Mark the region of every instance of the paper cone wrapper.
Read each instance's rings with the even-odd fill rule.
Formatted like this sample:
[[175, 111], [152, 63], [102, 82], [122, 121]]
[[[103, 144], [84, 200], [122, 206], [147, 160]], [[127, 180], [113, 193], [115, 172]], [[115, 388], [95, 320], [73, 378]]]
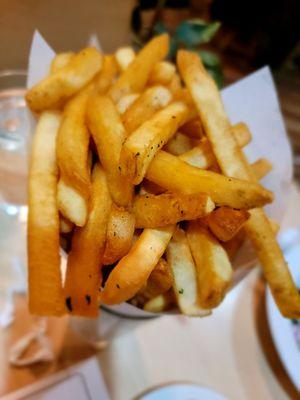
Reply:
[[[265, 208], [268, 216], [281, 223], [286, 208], [292, 177], [292, 153], [282, 116], [275, 87], [269, 67], [266, 66], [234, 84], [222, 90], [222, 98], [228, 115], [232, 124], [240, 122], [246, 123], [252, 134], [252, 141], [245, 147], [245, 153], [251, 163], [262, 157], [266, 158], [273, 164], [273, 170], [262, 180], [262, 184], [268, 189], [274, 192], [276, 200]], [[30, 87], [42, 79], [49, 73], [50, 65], [55, 53], [37, 31], [34, 34], [30, 52], [27, 87]], [[238, 255], [233, 266], [237, 268], [234, 278], [234, 283], [238, 282], [257, 261], [255, 254], [248, 242], [244, 244]], [[141, 318], [154, 317], [152, 313], [146, 312], [127, 303], [105, 308], [116, 314], [131, 318]], [[101, 46], [94, 35], [91, 40], [94, 46]], [[32, 115], [32, 128], [34, 131], [35, 120]]]

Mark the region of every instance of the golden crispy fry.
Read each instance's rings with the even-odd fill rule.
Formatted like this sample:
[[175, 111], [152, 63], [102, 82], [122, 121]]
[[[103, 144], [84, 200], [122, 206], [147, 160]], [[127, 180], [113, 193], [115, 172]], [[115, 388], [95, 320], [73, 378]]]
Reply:
[[194, 149], [193, 148], [199, 144], [199, 140], [192, 139], [184, 134], [180, 133], [182, 132], [177, 132], [167, 143], [164, 147], [164, 150], [174, 155], [180, 155], [190, 151]]
[[211, 314], [210, 310], [206, 310], [200, 307], [198, 300], [198, 289], [196, 269], [191, 253], [189, 245], [184, 231], [180, 229], [177, 229], [167, 247], [167, 259], [172, 271], [173, 277], [173, 288], [177, 303], [180, 310], [183, 314], [191, 316], [205, 316]]
[[59, 242], [59, 216], [56, 204], [56, 189], [58, 176], [58, 172], [55, 159], [55, 144], [57, 132], [62, 118], [58, 112], [45, 112], [41, 114], [34, 136], [29, 177], [29, 204], [28, 227], [28, 269], [29, 303], [30, 312], [34, 314], [43, 315], [55, 315], [57, 316], [65, 314], [60, 267]]
[[113, 206], [110, 215], [108, 223], [105, 249], [103, 259], [103, 264], [108, 265], [112, 264], [119, 260], [128, 253], [131, 247], [134, 233], [135, 225], [135, 219], [133, 215], [129, 212], [117, 206]]
[[154, 195], [137, 195], [134, 200], [133, 205], [133, 211], [136, 220], [135, 224], [136, 228], [155, 228], [172, 224], [174, 224], [180, 221], [196, 219], [204, 216], [210, 213], [214, 208], [214, 204], [210, 198], [210, 197], [203, 193], [191, 194], [185, 194], [165, 193], [156, 196]]
[[256, 183], [226, 177], [217, 173], [200, 169], [189, 165], [178, 158], [164, 151], [159, 151], [151, 163], [146, 174], [146, 178], [162, 187], [172, 192], [178, 193], [193, 194], [201, 192], [208, 194], [217, 205], [226, 205], [233, 208], [242, 209], [248, 209], [261, 206], [273, 200], [272, 193], [268, 191]]
[[117, 109], [119, 113], [120, 114], [124, 114], [131, 106], [140, 96], [140, 95], [136, 93], [132, 93], [124, 96], [120, 99], [117, 105]]
[[117, 304], [130, 299], [141, 289], [163, 254], [173, 233], [174, 226], [155, 229], [145, 229], [127, 255], [121, 259], [117, 265], [110, 274], [106, 283], [103, 291], [100, 296], [101, 300], [104, 304]]
[[243, 147], [250, 143], [252, 136], [246, 124], [242, 122], [241, 122], [232, 126], [232, 132], [236, 140], [238, 145], [241, 147]]
[[190, 221], [187, 232], [187, 238], [196, 267], [197, 272], [199, 303], [203, 308], [208, 309], [217, 307], [222, 301], [231, 282], [232, 276], [232, 268], [226, 252], [221, 245], [206, 228], [202, 226], [198, 221]]
[[204, 132], [202, 124], [198, 116], [181, 127], [181, 132], [187, 136], [193, 139], [199, 139], [203, 137], [204, 136]]
[[[187, 149], [184, 153], [180, 153], [180, 159], [188, 163], [189, 164], [199, 168], [206, 169], [217, 166], [217, 162], [210, 144], [206, 137], [203, 137], [198, 145], [192, 142], [189, 143], [194, 145], [192, 149]], [[251, 135], [247, 128], [245, 124], [241, 123], [232, 126], [232, 130], [235, 137], [241, 147], [247, 145], [251, 139]]]
[[267, 159], [263, 158], [259, 159], [252, 164], [251, 165], [253, 171], [257, 181], [261, 179], [269, 173], [272, 169], [272, 165]]
[[69, 98], [89, 83], [96, 74], [102, 68], [102, 55], [94, 48], [86, 48], [74, 56], [67, 65], [61, 68], [56, 72], [47, 77], [34, 86], [27, 92], [26, 97], [27, 102], [32, 111], [38, 112], [51, 108], [58, 107], [62, 104]]
[[207, 219], [209, 228], [214, 235], [220, 240], [224, 242], [231, 240], [244, 225], [250, 217], [250, 213], [245, 210], [237, 210], [227, 207], [220, 207], [208, 215]]
[[142, 49], [129, 66], [120, 76], [110, 89], [109, 95], [116, 104], [124, 94], [135, 93], [142, 92], [146, 84], [153, 67], [167, 55], [169, 50], [169, 39], [168, 35], [164, 34], [154, 38]]
[[155, 313], [159, 313], [171, 308], [171, 306], [175, 304], [175, 301], [174, 294], [171, 290], [167, 292], [159, 295], [153, 298], [147, 302], [144, 306], [144, 310], [150, 312]]
[[175, 74], [176, 70], [176, 69], [175, 65], [167, 61], [161, 61], [155, 65], [149, 76], [148, 84], [149, 86], [158, 85], [165, 85], [167, 86], [171, 81]]
[[[217, 88], [214, 82], [204, 68], [198, 56], [185, 51], [180, 51], [178, 57], [178, 65], [183, 78], [193, 97], [199, 113], [207, 135], [211, 143], [219, 165], [223, 173], [227, 175], [251, 181], [256, 181], [255, 176], [251, 168], [233, 136], [232, 131]], [[283, 316], [291, 318], [300, 316], [300, 296], [294, 283], [283, 255], [267, 218], [262, 209], [251, 210], [251, 217], [246, 225], [247, 234], [251, 240], [256, 250], [264, 271], [265, 276], [269, 284], [275, 300]]]
[[138, 292], [138, 296], [144, 299], [144, 301], [155, 297], [168, 291], [172, 286], [173, 282], [173, 278], [172, 273], [170, 267], [167, 262], [167, 261], [161, 258], [151, 273], [148, 279], [145, 283], [141, 290]]
[[175, 74], [171, 80], [171, 81], [167, 87], [170, 91], [174, 99], [179, 100], [177, 99], [181, 99], [182, 95], [182, 87], [181, 80], [178, 74], [176, 72]]
[[159, 150], [172, 136], [177, 130], [186, 120], [189, 114], [188, 106], [181, 102], [176, 102], [159, 111], [130, 135], [125, 141], [122, 147], [120, 159], [120, 166], [122, 174], [129, 177], [134, 184], [139, 184], [143, 179], [146, 173], [148, 167], [155, 155]]
[[155, 113], [163, 108], [169, 104], [172, 99], [170, 91], [166, 88], [162, 86], [155, 86], [146, 90], [126, 111], [122, 117], [123, 123], [126, 130], [129, 135], [145, 122], [152, 117]]
[[71, 60], [74, 56], [74, 53], [72, 52], [67, 52], [63, 53], [60, 53], [56, 55], [53, 59], [51, 63], [50, 70], [50, 74], [56, 73], [58, 70], [66, 66]]
[[63, 233], [69, 233], [73, 230], [74, 226], [74, 224], [70, 221], [62, 216], [60, 216], [60, 232]]
[[223, 242], [222, 245], [226, 252], [230, 260], [233, 261], [235, 258], [239, 250], [243, 244], [246, 238], [246, 232], [244, 228], [242, 228], [233, 238], [226, 242]]
[[81, 195], [74, 189], [69, 185], [65, 183], [63, 179], [60, 179], [57, 186], [57, 205], [59, 210], [64, 217], [71, 221], [77, 226], [82, 226], [85, 224], [88, 212], [87, 203], [83, 196]]
[[114, 81], [117, 75], [118, 71], [118, 66], [116, 61], [114, 55], [105, 55], [103, 59], [103, 65], [100, 72], [96, 75], [95, 80], [95, 87], [98, 93], [101, 94], [106, 94], [106, 93]]
[[[90, 91], [85, 91], [74, 97], [66, 106], [63, 113], [63, 119], [57, 137], [57, 147], [56, 151], [58, 164], [60, 172], [60, 181], [58, 193], [58, 202], [61, 213], [72, 222], [79, 226], [83, 226], [85, 222], [85, 218], [87, 214], [88, 201], [90, 193], [90, 179], [89, 156], [89, 133], [86, 126], [85, 117], [87, 102]], [[81, 208], [85, 206], [86, 210], [82, 212], [76, 209], [77, 203]], [[76, 203], [72, 203], [74, 197], [78, 199]]]
[[135, 53], [133, 49], [129, 46], [125, 47], [122, 47], [118, 49], [117, 50], [115, 53], [115, 57], [119, 68], [121, 72], [125, 71], [129, 66], [131, 64], [135, 57]]
[[88, 125], [94, 139], [101, 162], [106, 172], [111, 195], [115, 203], [120, 206], [128, 206], [131, 202], [133, 191], [133, 186], [127, 177], [121, 175], [119, 168], [119, 160], [122, 144], [126, 137], [126, 133], [117, 111], [113, 103], [108, 96], [94, 95], [89, 101], [87, 113], [87, 119]]
[[163, 193], [167, 190], [154, 183], [146, 179], [144, 179], [142, 184], [141, 187], [139, 194], [143, 195], [146, 194], [151, 194], [158, 195]]
[[66, 280], [64, 289], [66, 306], [69, 312], [75, 315], [94, 317], [98, 316], [98, 296], [101, 285], [101, 273], [100, 268], [102, 264], [103, 255], [106, 236], [107, 225], [111, 207], [111, 200], [108, 189], [105, 174], [102, 168], [98, 164], [94, 168], [92, 176], [92, 189], [90, 205], [90, 211], [86, 225], [82, 228], [76, 228], [72, 240], [72, 247], [68, 257]]

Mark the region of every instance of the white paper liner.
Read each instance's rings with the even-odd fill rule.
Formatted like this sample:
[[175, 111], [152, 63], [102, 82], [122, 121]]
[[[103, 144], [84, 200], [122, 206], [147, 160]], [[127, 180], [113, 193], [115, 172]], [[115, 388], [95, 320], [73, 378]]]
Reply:
[[[222, 97], [231, 123], [244, 122], [248, 125], [252, 134], [252, 142], [246, 147], [245, 152], [251, 163], [261, 157], [266, 157], [273, 165], [273, 170], [262, 182], [264, 186], [274, 192], [276, 201], [265, 208], [269, 216], [279, 222], [282, 220], [286, 207], [292, 176], [292, 152], [283, 121], [276, 91], [269, 67], [265, 67], [223, 90]], [[47, 75], [54, 52], [36, 30], [33, 37], [29, 60], [28, 81], [27, 88]], [[134, 318], [143, 318], [152, 317], [157, 314], [146, 312], [127, 303], [105, 308], [115, 313]], [[254, 265], [257, 261], [254, 253], [250, 246], [246, 244], [241, 250], [235, 265], [241, 268], [239, 272], [241, 278], [245, 275], [247, 267]]]

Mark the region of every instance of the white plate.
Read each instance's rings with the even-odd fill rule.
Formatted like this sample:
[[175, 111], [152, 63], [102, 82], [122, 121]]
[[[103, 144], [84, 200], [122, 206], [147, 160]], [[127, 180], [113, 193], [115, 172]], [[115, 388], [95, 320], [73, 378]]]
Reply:
[[195, 384], [184, 383], [180, 384], [172, 384], [157, 388], [145, 394], [138, 398], [138, 400], [227, 400], [224, 396], [216, 392], [209, 388], [199, 386]]
[[[293, 321], [289, 319], [283, 318], [277, 308], [270, 291], [268, 287], [266, 294], [266, 299], [267, 315], [272, 337], [281, 360], [291, 380], [299, 391], [300, 389], [300, 319]], [[290, 230], [285, 232], [280, 241], [282, 243], [286, 259], [290, 267], [290, 270], [297, 285], [300, 289], [300, 237], [299, 231], [294, 230]]]

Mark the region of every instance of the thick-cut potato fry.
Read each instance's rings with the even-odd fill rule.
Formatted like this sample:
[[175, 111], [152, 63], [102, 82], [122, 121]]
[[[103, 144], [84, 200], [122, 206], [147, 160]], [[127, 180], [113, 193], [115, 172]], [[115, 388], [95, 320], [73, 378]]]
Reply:
[[60, 232], [63, 233], [69, 233], [73, 230], [74, 226], [74, 224], [72, 222], [65, 218], [61, 215], [60, 218]]
[[119, 67], [120, 71], [122, 72], [126, 70], [135, 58], [135, 53], [132, 47], [128, 46], [126, 47], [122, 47], [118, 49], [117, 50], [115, 53], [115, 57]]
[[198, 295], [199, 303], [203, 308], [208, 309], [217, 307], [222, 301], [231, 282], [232, 276], [232, 267], [226, 252], [221, 245], [206, 228], [202, 226], [198, 221], [190, 221], [188, 227], [187, 234], [187, 238], [196, 267], [198, 283]]
[[182, 95], [182, 90], [183, 90], [180, 77], [179, 76], [176, 72], [175, 74], [167, 87], [170, 91], [174, 99], [179, 100], [177, 99], [181, 99]]
[[242, 228], [231, 240], [222, 243], [223, 248], [225, 249], [227, 253], [230, 260], [233, 261], [239, 250], [243, 244], [246, 238], [246, 232], [244, 228]]
[[240, 147], [244, 147], [245, 146], [251, 142], [252, 136], [246, 124], [242, 122], [240, 122], [232, 126], [232, 132], [237, 142], [237, 143]]
[[214, 204], [208, 195], [202, 193], [192, 194], [185, 194], [166, 193], [158, 195], [137, 195], [134, 200], [133, 205], [133, 212], [136, 220], [135, 224], [136, 228], [155, 228], [172, 224], [185, 220], [191, 220], [206, 216], [208, 214], [214, 209]]
[[106, 96], [93, 95], [88, 103], [87, 118], [88, 125], [96, 145], [100, 160], [106, 172], [111, 195], [115, 203], [120, 206], [129, 206], [132, 199], [133, 190], [133, 186], [126, 176], [121, 175], [119, 168], [119, 160], [122, 144], [126, 137], [126, 132], [116, 109], [110, 98]]
[[163, 85], [167, 86], [170, 83], [176, 72], [176, 68], [175, 65], [167, 61], [161, 61], [155, 65], [151, 73], [150, 74], [149, 79], [147, 83], [149, 86], [158, 85]]
[[111, 207], [111, 200], [107, 185], [105, 174], [101, 166], [95, 165], [92, 176], [92, 188], [90, 206], [90, 210], [86, 225], [82, 228], [76, 228], [72, 240], [72, 244], [71, 251], [68, 256], [66, 279], [64, 290], [66, 307], [72, 315], [78, 315], [90, 317], [96, 317], [98, 314], [98, 296], [101, 285], [101, 273], [100, 268], [102, 264], [103, 255], [106, 236], [107, 225]]
[[209, 228], [214, 235], [220, 240], [224, 242], [231, 240], [244, 225], [250, 217], [250, 213], [245, 210], [237, 210], [227, 207], [220, 207], [215, 210], [208, 215], [207, 219]]
[[[211, 143], [220, 168], [225, 175], [255, 182], [255, 175], [233, 136], [232, 131], [217, 88], [214, 82], [204, 68], [198, 56], [190, 52], [180, 51], [177, 60], [180, 72], [193, 97], [206, 133]], [[296, 318], [300, 316], [300, 296], [288, 268], [269, 222], [262, 209], [250, 210], [251, 216], [245, 227], [246, 231], [256, 250], [266, 278], [269, 284], [275, 300], [283, 316], [291, 318]]]
[[26, 99], [29, 106], [33, 111], [38, 112], [51, 108], [58, 107], [62, 104], [69, 98], [89, 83], [96, 74], [102, 68], [102, 55], [94, 48], [87, 48], [74, 55], [73, 57], [67, 65], [59, 69], [57, 72], [50, 75], [31, 88], [26, 95]]
[[195, 139], [193, 139], [180, 132], [177, 132], [167, 143], [164, 147], [164, 150], [174, 155], [180, 155], [190, 151], [196, 146], [199, 144], [199, 140]]
[[120, 114], [124, 114], [131, 106], [140, 96], [140, 95], [136, 93], [132, 93], [124, 96], [120, 99], [117, 105], [117, 109], [119, 113]]
[[195, 266], [187, 239], [184, 231], [180, 229], [177, 229], [167, 247], [167, 259], [172, 271], [173, 277], [173, 289], [179, 309], [184, 314], [190, 316], [205, 316], [211, 314], [211, 310], [206, 310], [200, 307], [198, 300], [198, 289], [196, 269]]
[[81, 195], [74, 189], [69, 185], [65, 183], [63, 179], [60, 179], [57, 186], [57, 205], [59, 210], [64, 217], [71, 221], [77, 226], [84, 226], [87, 217], [88, 211], [87, 205], [86, 201], [82, 195]]
[[114, 205], [112, 208], [109, 219], [107, 228], [107, 232], [105, 248], [103, 259], [103, 264], [108, 265], [112, 264], [119, 260], [128, 253], [131, 247], [135, 228], [135, 219], [132, 213]]
[[56, 55], [53, 59], [51, 63], [50, 70], [50, 74], [56, 73], [58, 70], [64, 67], [70, 62], [74, 55], [74, 53], [72, 52], [67, 52], [63, 53], [60, 53]]
[[159, 295], [153, 298], [146, 303], [143, 308], [146, 311], [154, 313], [159, 313], [165, 311], [175, 304], [175, 300], [173, 291], [171, 289], [167, 292]]
[[[58, 193], [58, 200], [59, 208], [62, 214], [77, 225], [84, 226], [85, 220], [79, 218], [87, 215], [88, 200], [90, 192], [89, 144], [89, 133], [86, 126], [85, 120], [86, 108], [89, 94], [89, 90], [79, 94], [69, 101], [64, 110], [62, 122], [57, 137], [57, 147], [56, 151], [58, 164], [60, 172], [60, 182]], [[81, 207], [84, 202], [86, 210], [79, 216], [77, 217], [76, 203], [72, 204], [73, 197], [77, 198], [82, 197], [78, 201]], [[67, 200], [71, 197], [71, 201]], [[65, 201], [69, 202], [66, 205]]]
[[151, 194], [158, 195], [163, 193], [166, 192], [166, 189], [161, 187], [158, 185], [146, 179], [144, 179], [139, 193], [141, 195], [147, 194]]
[[173, 233], [174, 225], [157, 229], [145, 229], [140, 236], [127, 255], [122, 258], [110, 274], [103, 290], [100, 295], [101, 302], [108, 305], [121, 303], [130, 299], [139, 291], [146, 281], [154, 268], [163, 254]]
[[162, 187], [167, 189], [172, 192], [190, 194], [202, 192], [208, 194], [217, 205], [225, 205], [233, 208], [242, 209], [249, 209], [261, 206], [273, 200], [272, 193], [268, 191], [256, 183], [241, 180], [227, 177], [211, 171], [202, 170], [189, 165], [175, 156], [163, 151], [159, 151], [151, 163], [146, 174], [146, 178]]
[[[217, 161], [210, 144], [206, 137], [203, 137], [198, 145], [197, 143], [190, 142], [196, 146], [189, 150], [187, 149], [184, 153], [180, 153], [180, 159], [188, 163], [189, 164], [199, 168], [206, 169], [213, 167], [217, 165]], [[232, 130], [235, 137], [241, 147], [247, 145], [251, 139], [251, 135], [246, 125], [242, 123], [237, 124], [232, 126]], [[173, 154], [171, 150], [172, 155]]]
[[261, 179], [269, 173], [272, 169], [272, 165], [267, 159], [263, 158], [259, 159], [252, 164], [251, 165], [253, 172], [256, 178], [256, 180], [260, 180]]
[[167, 55], [169, 50], [169, 38], [167, 34], [163, 34], [152, 39], [138, 54], [129, 66], [120, 76], [110, 89], [109, 95], [116, 104], [124, 94], [135, 93], [142, 92], [147, 82], [153, 67]]
[[169, 104], [172, 99], [172, 95], [168, 89], [162, 86], [153, 86], [155, 87], [148, 88], [126, 111], [122, 117], [123, 123], [126, 130], [129, 135], [145, 122], [149, 119], [158, 111]]
[[173, 282], [173, 278], [171, 270], [169, 265], [167, 261], [161, 258], [151, 273], [148, 279], [138, 293], [137, 296], [141, 297], [145, 300], [148, 300], [166, 292], [172, 287]]
[[61, 115], [57, 112], [43, 112], [39, 119], [33, 141], [32, 153], [29, 176], [29, 204], [28, 227], [28, 274], [29, 296], [29, 308], [31, 313], [41, 315], [53, 315], [58, 316], [64, 314], [64, 301], [62, 287], [62, 280], [60, 268], [59, 241], [59, 216], [56, 204], [56, 190], [58, 175], [58, 171], [55, 159], [55, 145], [57, 132], [61, 121]]
[[196, 117], [181, 127], [181, 132], [187, 136], [193, 139], [200, 139], [204, 136], [204, 132], [202, 124], [200, 119], [198, 118], [200, 117]]
[[106, 93], [114, 81], [117, 75], [118, 71], [118, 66], [116, 61], [114, 55], [105, 55], [103, 59], [103, 65], [100, 72], [96, 75], [95, 80], [95, 87], [98, 93], [101, 94], [106, 94]]
[[172, 136], [177, 130], [186, 120], [189, 114], [188, 106], [181, 102], [177, 102], [171, 104], [162, 110], [157, 112], [154, 116], [147, 121], [131, 134], [125, 141], [122, 147], [120, 159], [120, 164], [121, 172], [124, 176], [128, 176], [134, 184], [139, 184], [143, 179], [146, 173], [148, 167], [155, 155], [159, 150]]

